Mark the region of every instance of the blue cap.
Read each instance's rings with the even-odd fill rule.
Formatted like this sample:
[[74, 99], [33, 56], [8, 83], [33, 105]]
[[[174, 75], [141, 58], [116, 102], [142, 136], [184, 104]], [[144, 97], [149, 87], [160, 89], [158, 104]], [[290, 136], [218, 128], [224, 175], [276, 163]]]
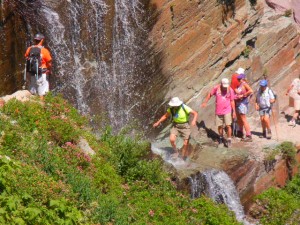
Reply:
[[242, 73], [243, 74], [238, 75], [237, 78], [238, 79], [245, 79], [246, 77], [246, 75]]
[[268, 81], [266, 80], [261, 80], [260, 82], [260, 86], [263, 86], [264, 87], [268, 85]]

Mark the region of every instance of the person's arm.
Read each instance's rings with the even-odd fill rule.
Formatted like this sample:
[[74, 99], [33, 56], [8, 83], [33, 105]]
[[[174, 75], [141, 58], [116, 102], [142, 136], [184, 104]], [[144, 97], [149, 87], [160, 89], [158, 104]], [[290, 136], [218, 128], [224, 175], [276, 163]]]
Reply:
[[191, 123], [192, 126], [195, 126], [197, 121], [198, 115], [199, 114], [195, 111], [193, 110], [189, 113], [193, 115], [193, 119]]
[[246, 94], [245, 92], [244, 97], [247, 97], [251, 95], [252, 93], [253, 95], [253, 89], [246, 83], [245, 82], [244, 86], [246, 90]]
[[26, 60], [27, 59], [29, 55], [30, 50], [30, 46], [29, 48], [27, 48], [25, 55]]
[[207, 105], [207, 103], [211, 97], [212, 96], [210, 92], [209, 92], [205, 99], [201, 105], [202, 108], [205, 108]]
[[157, 127], [163, 122], [170, 116], [170, 113], [168, 112], [166, 112], [157, 122], [153, 124], [154, 129], [156, 127]]
[[292, 85], [294, 84], [290, 85], [286, 92], [286, 95], [288, 95], [291, 90], [292, 89], [294, 85]]
[[232, 110], [232, 117], [235, 118], [236, 118], [236, 113], [235, 106], [235, 102], [236, 101], [232, 100], [230, 102]]

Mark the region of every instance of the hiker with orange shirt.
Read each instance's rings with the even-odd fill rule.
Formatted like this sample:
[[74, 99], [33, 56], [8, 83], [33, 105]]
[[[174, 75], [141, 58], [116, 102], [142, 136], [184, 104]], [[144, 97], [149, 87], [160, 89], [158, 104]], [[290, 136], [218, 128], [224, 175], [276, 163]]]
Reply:
[[30, 77], [30, 82], [29, 91], [33, 94], [38, 94], [43, 101], [45, 95], [49, 90], [49, 83], [48, 78], [52, 64], [51, 65], [52, 59], [51, 55], [49, 50], [44, 47], [43, 44], [45, 37], [43, 34], [39, 33], [34, 36], [34, 45], [30, 46], [26, 51], [25, 55], [26, 61], [26, 70]]

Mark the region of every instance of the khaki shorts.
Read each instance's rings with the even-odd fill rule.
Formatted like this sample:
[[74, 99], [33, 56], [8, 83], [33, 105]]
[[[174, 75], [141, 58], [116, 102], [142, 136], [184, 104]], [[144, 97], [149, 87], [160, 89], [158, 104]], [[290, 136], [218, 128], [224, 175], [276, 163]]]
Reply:
[[217, 127], [218, 126], [219, 128], [219, 126], [223, 126], [225, 124], [226, 126], [230, 126], [232, 123], [232, 117], [231, 113], [227, 113], [229, 114], [221, 115], [216, 115], [215, 119]]
[[176, 135], [176, 136], [180, 135], [185, 140], [186, 140], [190, 138], [191, 131], [189, 123], [177, 124], [175, 123], [174, 122], [170, 131], [170, 134]]

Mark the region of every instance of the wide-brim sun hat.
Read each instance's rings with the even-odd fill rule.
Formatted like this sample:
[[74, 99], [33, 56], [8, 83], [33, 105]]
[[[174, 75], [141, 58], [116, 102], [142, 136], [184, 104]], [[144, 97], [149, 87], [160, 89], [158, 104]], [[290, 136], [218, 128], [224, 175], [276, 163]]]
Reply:
[[223, 78], [221, 81], [221, 85], [226, 88], [229, 87], [229, 80], [227, 78]]
[[237, 79], [245, 79], [246, 77], [246, 75], [242, 73], [243, 74], [239, 74], [237, 77]]
[[168, 106], [174, 107], [179, 106], [184, 103], [177, 97], [173, 97], [168, 104], [170, 105]]
[[235, 72], [238, 74], [244, 74], [245, 73], [245, 69], [241, 68], [237, 68], [239, 69]]
[[261, 84], [259, 85], [264, 87], [268, 85], [268, 81], [266, 80], [261, 80], [259, 84]]

